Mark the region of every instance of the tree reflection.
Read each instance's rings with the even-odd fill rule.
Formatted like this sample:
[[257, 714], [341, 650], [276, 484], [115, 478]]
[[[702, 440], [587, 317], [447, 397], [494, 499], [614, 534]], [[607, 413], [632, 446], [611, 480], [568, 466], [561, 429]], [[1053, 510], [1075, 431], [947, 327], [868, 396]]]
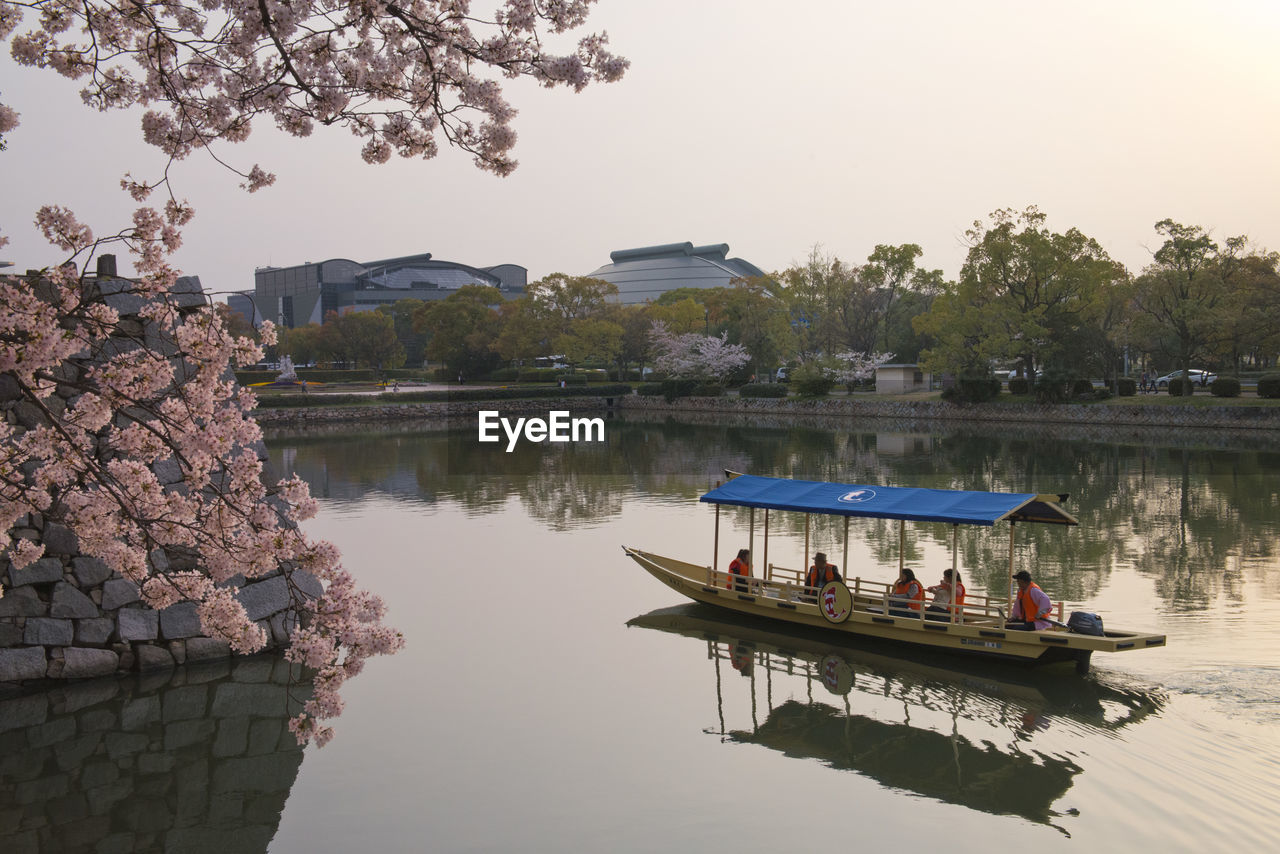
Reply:
[[[1151, 580], [1157, 593], [1171, 610], [1199, 609], [1216, 599], [1240, 600], [1245, 567], [1274, 565], [1280, 518], [1280, 438], [1269, 431], [1180, 431], [1163, 433], [1126, 428], [927, 422], [853, 421], [847, 417], [706, 414], [681, 416], [630, 413], [608, 419], [603, 443], [553, 444], [480, 444], [474, 418], [358, 428], [341, 426], [267, 435], [275, 468], [304, 476], [316, 494], [335, 502], [356, 502], [379, 492], [401, 501], [456, 504], [473, 514], [504, 513], [514, 498], [531, 517], [557, 530], [617, 520], [628, 500], [642, 495], [692, 505], [730, 469], [765, 475], [855, 483], [1001, 491], [1070, 493], [1065, 507], [1082, 522], [1078, 528], [1019, 525], [1014, 563], [1032, 570], [1056, 600], [1087, 602], [1105, 585], [1113, 568], [1130, 568]], [[949, 524], [907, 524], [903, 551], [896, 522], [854, 519], [849, 532], [861, 550], [851, 573], [880, 579], [894, 576], [900, 556], [932, 582], [932, 556], [950, 552], [953, 533]], [[1001, 595], [1008, 587], [1009, 531], [1003, 524], [993, 529], [962, 527], [957, 535], [958, 563], [969, 587]], [[770, 515], [771, 562], [800, 565], [806, 522], [801, 514], [775, 513]], [[842, 553], [843, 520], [812, 517], [809, 550]], [[747, 510], [727, 510], [722, 523], [743, 534], [749, 525]], [[1280, 585], [1280, 573], [1271, 572], [1264, 583]], [[756, 515], [758, 537], [764, 517]]]

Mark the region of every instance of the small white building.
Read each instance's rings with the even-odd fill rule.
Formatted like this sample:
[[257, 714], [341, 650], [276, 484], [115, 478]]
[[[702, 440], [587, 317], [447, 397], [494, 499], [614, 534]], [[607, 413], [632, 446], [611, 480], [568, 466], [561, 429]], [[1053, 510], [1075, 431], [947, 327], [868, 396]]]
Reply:
[[932, 388], [932, 375], [922, 370], [918, 364], [886, 364], [878, 367], [876, 371], [876, 393], [881, 394], [899, 394], [928, 391]]

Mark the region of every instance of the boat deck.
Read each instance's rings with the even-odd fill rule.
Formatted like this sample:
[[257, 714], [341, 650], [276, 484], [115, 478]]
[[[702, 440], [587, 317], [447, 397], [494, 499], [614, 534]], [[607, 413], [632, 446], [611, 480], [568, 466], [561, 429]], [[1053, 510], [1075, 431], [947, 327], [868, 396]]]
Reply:
[[1165, 635], [1111, 629], [1101, 636], [1084, 635], [1059, 628], [1041, 631], [1006, 630], [1005, 601], [969, 594], [964, 605], [951, 608], [946, 616], [911, 609], [890, 600], [891, 585], [858, 578], [844, 580], [853, 600], [849, 615], [837, 623], [824, 617], [812, 588], [805, 588], [801, 571], [768, 565], [765, 577], [742, 577], [624, 546], [624, 551], [653, 575], [691, 599], [745, 613], [857, 635], [864, 635], [992, 656], [1042, 661], [1073, 660], [1086, 663], [1089, 652], [1117, 652], [1165, 645]]

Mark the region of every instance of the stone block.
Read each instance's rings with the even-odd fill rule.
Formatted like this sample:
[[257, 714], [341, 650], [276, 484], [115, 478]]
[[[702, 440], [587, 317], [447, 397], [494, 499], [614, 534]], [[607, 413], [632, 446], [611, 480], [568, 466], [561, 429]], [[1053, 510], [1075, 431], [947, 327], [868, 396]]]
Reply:
[[[43, 678], [46, 672], [47, 662], [44, 647], [29, 647], [14, 649], [0, 649], [0, 682], [11, 682]], [[0, 706], [0, 711], [7, 710], [12, 703], [7, 702]], [[0, 730], [3, 730], [3, 718], [0, 718]]]
[[52, 646], [68, 646], [73, 642], [74, 634], [74, 627], [71, 620], [33, 617], [27, 619], [24, 636], [24, 642], [31, 645]]
[[182, 639], [201, 635], [201, 628], [195, 604], [190, 602], [182, 602], [160, 611], [160, 629], [162, 637], [167, 640]]
[[177, 460], [171, 457], [157, 462], [152, 465], [152, 470], [161, 486], [180, 482], [183, 478], [181, 466]]
[[70, 647], [64, 651], [64, 661], [63, 678], [84, 678], [115, 674], [119, 661], [118, 655], [112, 650]]
[[99, 609], [90, 598], [74, 586], [65, 582], [60, 582], [55, 586], [52, 599], [50, 614], [53, 618], [64, 618], [83, 619], [101, 616]]
[[319, 598], [324, 592], [323, 585], [315, 575], [304, 570], [296, 569], [291, 572], [292, 583], [309, 599]]
[[138, 671], [143, 672], [175, 667], [175, 663], [171, 654], [165, 648], [146, 644], [139, 644], [134, 648]]
[[44, 724], [30, 728], [27, 732], [29, 744], [33, 748], [50, 747], [71, 739], [76, 735], [77, 727], [75, 719], [71, 717], [55, 717]]
[[66, 772], [72, 772], [80, 768], [88, 757], [92, 756], [102, 742], [102, 732], [81, 735], [54, 745], [54, 755], [59, 770]]
[[273, 668], [275, 663], [275, 657], [271, 655], [258, 655], [238, 660], [233, 670], [232, 678], [237, 682], [258, 683], [271, 681]]
[[302, 757], [302, 751], [294, 753], [277, 753], [254, 757], [230, 758], [215, 763], [213, 775], [212, 791], [216, 793], [228, 792], [265, 793], [289, 790], [295, 781]]
[[39, 597], [35, 590], [30, 587], [18, 587], [13, 589], [5, 591], [5, 595], [0, 600], [0, 617], [42, 617], [48, 615], [48, 606]]
[[161, 701], [159, 695], [154, 694], [142, 697], [135, 697], [124, 704], [121, 711], [121, 729], [126, 732], [133, 732], [145, 730], [150, 724], [161, 720]]
[[16, 380], [10, 373], [0, 374], [0, 402], [6, 402], [19, 399], [22, 395], [22, 391]]
[[78, 554], [80, 550], [78, 538], [67, 526], [49, 521], [45, 526], [42, 538], [46, 548], [46, 553], [51, 555], [72, 556]]
[[164, 750], [169, 752], [204, 743], [212, 740], [216, 725], [216, 721], [205, 719], [174, 722], [165, 726], [164, 741]]
[[103, 760], [95, 760], [84, 764], [81, 769], [79, 783], [82, 789], [90, 789], [109, 784], [120, 778], [120, 769], [115, 763]]
[[163, 719], [166, 723], [177, 721], [201, 718], [205, 716], [208, 699], [208, 688], [204, 685], [188, 685], [168, 690], [164, 693], [162, 701], [163, 711]]
[[284, 730], [284, 722], [279, 718], [263, 718], [253, 721], [250, 728], [248, 747], [245, 755], [249, 756], [273, 753], [277, 751], [281, 736]]
[[237, 600], [244, 606], [250, 620], [257, 621], [268, 617], [289, 607], [289, 590], [287, 581], [281, 575], [267, 580], [245, 585], [236, 595]]
[[54, 557], [44, 557], [32, 563], [21, 569], [16, 569], [9, 563], [9, 575], [12, 587], [20, 587], [25, 585], [54, 582], [62, 580], [63, 572], [63, 567], [61, 559]]
[[81, 589], [88, 589], [99, 585], [111, 577], [111, 571], [104, 562], [97, 558], [85, 556], [73, 558], [72, 565], [72, 571]]
[[189, 639], [186, 644], [187, 662], [204, 661], [230, 657], [230, 644], [226, 641], [201, 637]]
[[120, 578], [107, 580], [102, 586], [102, 610], [111, 611], [140, 600], [139, 586], [129, 579]]
[[109, 617], [96, 617], [98, 618], [75, 620], [75, 643], [83, 645], [94, 645], [107, 643], [116, 628], [116, 621]]
[[51, 712], [56, 715], [72, 714], [97, 705], [108, 703], [118, 695], [120, 687], [115, 680], [95, 680], [91, 682], [68, 684], [49, 691], [50, 705]]
[[126, 642], [153, 640], [157, 639], [159, 633], [160, 619], [160, 613], [149, 609], [145, 610], [140, 608], [122, 608], [117, 615], [117, 631], [119, 640]]
[[261, 684], [239, 683], [233, 682], [218, 684], [212, 705], [212, 714], [216, 717], [229, 717], [245, 715], [276, 716], [284, 714], [287, 708], [287, 688], [282, 685], [267, 683]]
[[218, 731], [212, 747], [212, 757], [221, 758], [240, 755], [245, 752], [248, 741], [249, 719], [245, 717], [222, 718], [218, 724]]
[[5, 623], [0, 623], [0, 649], [12, 647], [21, 644], [24, 633], [22, 629], [15, 624]]

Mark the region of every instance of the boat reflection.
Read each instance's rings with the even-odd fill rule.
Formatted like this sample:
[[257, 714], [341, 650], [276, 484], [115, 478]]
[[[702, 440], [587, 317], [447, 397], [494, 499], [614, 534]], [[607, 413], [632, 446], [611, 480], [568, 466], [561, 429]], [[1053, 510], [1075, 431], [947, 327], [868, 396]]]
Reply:
[[[1055, 806], [1082, 770], [1070, 757], [1078, 754], [1078, 738], [1113, 733], [1161, 710], [1165, 697], [1149, 688], [1121, 684], [1105, 676], [1052, 675], [943, 658], [910, 660], [873, 650], [837, 645], [820, 634], [785, 631], [703, 605], [691, 604], [661, 609], [632, 619], [628, 625], [661, 630], [702, 640], [715, 671], [718, 725], [705, 730], [727, 741], [761, 745], [793, 757], [817, 759], [834, 768], [855, 771], [887, 786], [989, 813], [1017, 815], [1039, 823], [1054, 824]], [[736, 674], [749, 681], [750, 726], [737, 728], [726, 724], [725, 694], [741, 694]]]
[[0, 850], [8, 854], [27, 852], [173, 851], [242, 854], [267, 851], [305, 754], [286, 725], [311, 689], [290, 676], [290, 666], [280, 657], [267, 655], [185, 667], [144, 676], [77, 683], [38, 693], [0, 699]]

